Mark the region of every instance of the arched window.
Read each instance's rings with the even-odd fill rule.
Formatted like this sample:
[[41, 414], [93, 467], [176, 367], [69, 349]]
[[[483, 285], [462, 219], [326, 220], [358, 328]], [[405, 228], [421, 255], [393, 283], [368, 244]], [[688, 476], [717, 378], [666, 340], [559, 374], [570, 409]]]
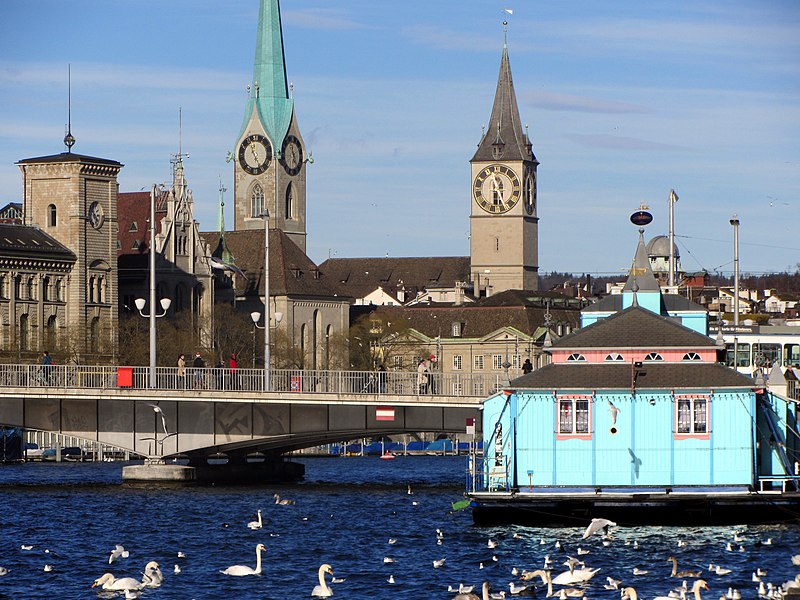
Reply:
[[295, 208], [294, 205], [294, 195], [293, 186], [291, 182], [290, 182], [286, 189], [285, 202], [285, 217], [288, 221], [294, 219]]
[[586, 359], [582, 354], [578, 353], [573, 353], [568, 356], [567, 361], [570, 362], [577, 362], [586, 361]]
[[659, 353], [655, 352], [650, 352], [652, 353], [649, 353], [645, 356], [644, 361], [663, 361], [663, 358]]
[[685, 354], [684, 355], [682, 359], [684, 361], [701, 361], [702, 359], [700, 355], [698, 353], [694, 352], [689, 352]]
[[27, 278], [25, 283], [26, 287], [26, 299], [30, 300], [34, 300], [36, 299], [34, 278], [32, 276]]
[[52, 349], [56, 347], [57, 335], [57, 318], [55, 315], [51, 315], [47, 320], [46, 326], [45, 337], [45, 343], [47, 347]]
[[46, 276], [42, 279], [42, 300], [46, 302], [51, 300], [52, 296], [51, 286], [52, 284], [50, 277]]
[[264, 193], [263, 189], [259, 183], [257, 183], [252, 187], [251, 198], [251, 217], [260, 217], [264, 212]]
[[333, 329], [332, 325], [327, 325], [326, 330], [324, 344], [324, 369], [331, 369], [331, 338], [333, 334]]
[[48, 206], [48, 227], [55, 227], [57, 224], [57, 209], [54, 203]]
[[29, 325], [29, 314], [24, 314], [19, 317], [19, 350], [30, 350]]
[[91, 338], [90, 336], [91, 352], [95, 354], [99, 353], [100, 343], [100, 317], [94, 317], [91, 321], [90, 326], [90, 330]]
[[300, 330], [300, 359], [302, 363], [299, 368], [305, 368], [306, 360], [307, 339], [308, 329], [306, 324], [302, 324]]
[[620, 354], [615, 352], [609, 354], [605, 357], [605, 361], [610, 362], [616, 362], [625, 361], [624, 357]]

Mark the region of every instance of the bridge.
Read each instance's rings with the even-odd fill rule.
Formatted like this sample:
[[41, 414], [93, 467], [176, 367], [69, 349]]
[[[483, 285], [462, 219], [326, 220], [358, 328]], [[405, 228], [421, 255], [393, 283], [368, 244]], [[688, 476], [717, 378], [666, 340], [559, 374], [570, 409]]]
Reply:
[[150, 367], [0, 364], [0, 424], [67, 435], [147, 456], [186, 457], [193, 461], [221, 455], [242, 460], [254, 453], [277, 455], [294, 450], [367, 437], [424, 432], [464, 433], [467, 419], [474, 419], [479, 431], [481, 400], [508, 384], [505, 374], [480, 375], [430, 374], [428, 386], [418, 386], [417, 372], [272, 370], [269, 391], [265, 391], [264, 369], [188, 368], [182, 376], [176, 368], [156, 368], [155, 387], [150, 387]]

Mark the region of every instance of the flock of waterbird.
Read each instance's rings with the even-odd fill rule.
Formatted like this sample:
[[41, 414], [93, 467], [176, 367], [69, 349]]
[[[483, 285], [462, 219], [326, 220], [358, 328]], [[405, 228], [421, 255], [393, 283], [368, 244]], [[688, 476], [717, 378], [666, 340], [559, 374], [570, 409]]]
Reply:
[[[565, 561], [557, 565], [548, 553], [544, 559], [543, 567], [535, 570], [512, 568], [511, 574], [515, 579], [508, 583], [508, 590], [493, 591], [490, 581], [483, 581], [478, 595], [474, 590], [474, 586], [461, 583], [457, 587], [449, 585], [448, 592], [457, 592], [452, 600], [499, 600], [514, 596], [533, 596], [544, 593], [545, 597], [566, 600], [573, 598], [588, 599], [587, 593], [601, 590], [617, 592], [622, 600], [644, 600], [637, 590], [634, 580], [646, 576], [659, 566], [633, 567], [630, 572], [630, 579], [607, 576], [602, 586], [591, 586], [591, 581], [602, 569], [588, 567], [583, 559], [567, 555]], [[719, 596], [719, 600], [739, 600], [758, 597], [765, 600], [800, 599], [800, 572], [793, 578], [777, 584], [766, 581], [767, 571], [758, 567], [752, 574], [753, 589], [744, 592], [731, 586]], [[665, 560], [673, 565], [669, 577], [681, 582], [663, 595], [653, 595], [650, 600], [703, 600], [702, 592], [710, 590], [708, 581], [703, 579], [703, 569], [679, 569], [676, 556], [670, 556]], [[586, 528], [581, 539], [586, 540], [600, 531], [603, 546], [609, 546], [617, 542], [609, 529], [618, 527], [616, 523], [606, 519], [594, 518]], [[726, 543], [726, 552], [745, 552], [744, 539], [740, 530], [734, 530], [732, 542]], [[720, 565], [708, 564], [707, 575], [720, 578], [731, 573], [733, 569], [728, 569]], [[800, 567], [800, 553], [786, 558], [792, 565]], [[566, 549], [560, 540], [556, 540], [553, 546], [557, 552], [567, 553]], [[589, 549], [578, 546], [574, 555], [583, 556], [592, 553]], [[755, 542], [759, 546], [771, 546], [772, 538]], [[487, 548], [497, 548], [498, 541], [490, 538], [487, 542]], [[636, 549], [639, 545], [637, 540], [621, 542]], [[558, 565], [567, 568], [556, 575], [551, 574]], [[437, 544], [442, 540], [442, 531], [437, 529]], [[686, 546], [686, 541], [678, 540], [677, 544], [679, 548]], [[547, 541], [542, 538], [539, 544], [546, 545]], [[522, 537], [516, 532], [513, 537]], [[536, 587], [537, 580], [541, 586]]]

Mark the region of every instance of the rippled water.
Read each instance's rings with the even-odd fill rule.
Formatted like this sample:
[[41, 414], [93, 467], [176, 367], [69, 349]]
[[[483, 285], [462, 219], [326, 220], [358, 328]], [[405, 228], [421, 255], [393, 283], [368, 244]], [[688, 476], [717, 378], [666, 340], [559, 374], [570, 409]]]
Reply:
[[[452, 598], [447, 585], [491, 583], [494, 590], [508, 589], [512, 568], [539, 568], [548, 554], [558, 574], [567, 555], [577, 556], [577, 546], [590, 551], [582, 557], [589, 567], [601, 569], [586, 588], [589, 598], [618, 598], [620, 593], [602, 589], [608, 575], [637, 587], [641, 599], [663, 594], [681, 582], [669, 577], [668, 555], [677, 556], [680, 569], [703, 569], [711, 590], [703, 595], [716, 600], [731, 587], [740, 589], [744, 598], [755, 598], [757, 586], [751, 579], [756, 567], [769, 571], [763, 579], [777, 584], [795, 576], [800, 569], [791, 564], [790, 555], [800, 553], [800, 527], [795, 524], [743, 529], [742, 542], [733, 542], [733, 527], [700, 528], [628, 527], [620, 523], [611, 546], [604, 548], [599, 537], [580, 540], [586, 522], [571, 528], [550, 529], [513, 526], [474, 528], [468, 511], [450, 514], [450, 502], [461, 499], [464, 459], [457, 457], [400, 457], [390, 462], [371, 457], [305, 459], [306, 481], [290, 486], [157, 488], [121, 486], [121, 465], [105, 463], [32, 464], [0, 467], [0, 565], [10, 570], [0, 581], [0, 598], [91, 598], [110, 597], [90, 588], [92, 581], [106, 572], [139, 578], [147, 561], [158, 561], [167, 578], [162, 587], [145, 591], [141, 598], [310, 598], [320, 563], [330, 563], [343, 582], [333, 585], [336, 598]], [[263, 576], [235, 578], [218, 573], [231, 564], [255, 565], [255, 545], [266, 544]], [[108, 566], [108, 554], [116, 544], [124, 545], [131, 555]], [[246, 526], [260, 507], [266, 522], [262, 530], [250, 531]], [[707, 572], [709, 562], [733, 569], [729, 575], [717, 576]], [[297, 502], [295, 506], [276, 506], [271, 497], [276, 492]], [[632, 576], [634, 566], [650, 571], [648, 575]], [[432, 561], [447, 558], [443, 568], [434, 569]], [[443, 544], [437, 545], [436, 528], [444, 532]], [[43, 571], [45, 563], [55, 566], [50, 574]], [[33, 544], [33, 550], [22, 551], [21, 544]], [[555, 549], [556, 539], [564, 545], [565, 551]], [[490, 538], [497, 542], [497, 548], [488, 548]], [[173, 574], [173, 565], [180, 565], [181, 573]], [[390, 536], [398, 540], [394, 546], [387, 543]], [[396, 560], [384, 565], [384, 556]], [[396, 584], [386, 583], [393, 574]], [[406, 494], [409, 482], [414, 494]], [[725, 550], [730, 541], [735, 551]]]

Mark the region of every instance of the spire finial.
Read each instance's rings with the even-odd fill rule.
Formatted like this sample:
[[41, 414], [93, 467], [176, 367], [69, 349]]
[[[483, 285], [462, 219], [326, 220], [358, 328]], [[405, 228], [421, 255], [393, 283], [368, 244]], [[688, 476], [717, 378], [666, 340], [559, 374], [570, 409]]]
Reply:
[[71, 132], [71, 64], [68, 64], [68, 117], [67, 132], [64, 138], [64, 143], [67, 148], [67, 152], [70, 153], [71, 149], [74, 145], [76, 140], [75, 139]]
[[[504, 37], [503, 48], [507, 50], [507, 30], [508, 22], [506, 17], [504, 17], [503, 24], [503, 31]], [[514, 10], [505, 7], [502, 11], [508, 15], [512, 15]]]

